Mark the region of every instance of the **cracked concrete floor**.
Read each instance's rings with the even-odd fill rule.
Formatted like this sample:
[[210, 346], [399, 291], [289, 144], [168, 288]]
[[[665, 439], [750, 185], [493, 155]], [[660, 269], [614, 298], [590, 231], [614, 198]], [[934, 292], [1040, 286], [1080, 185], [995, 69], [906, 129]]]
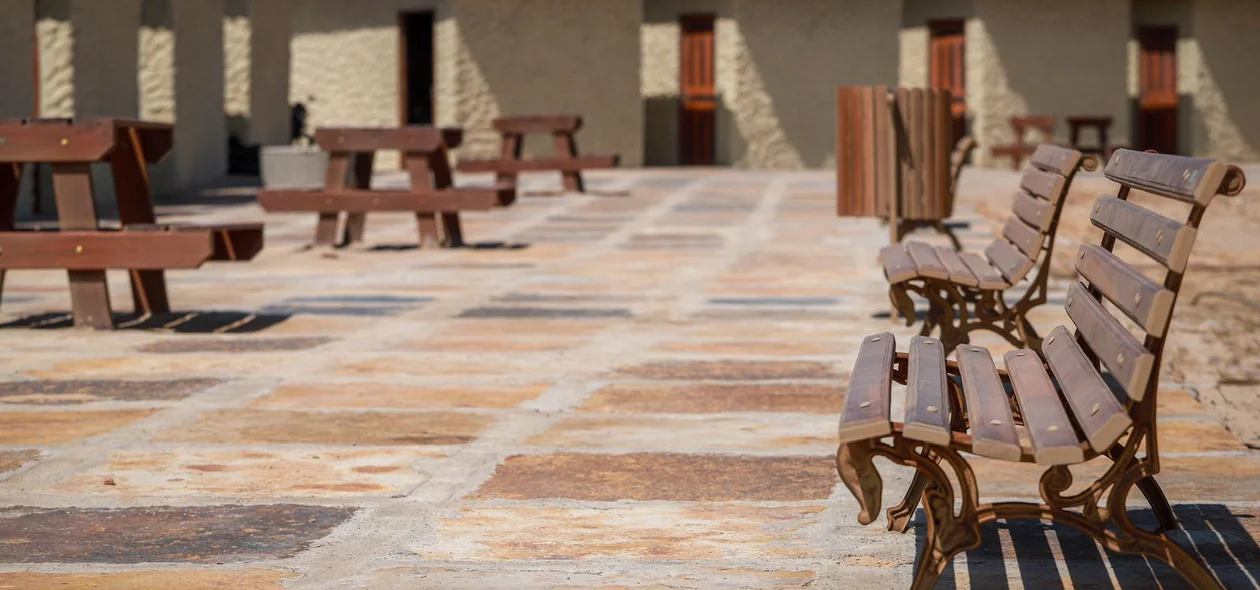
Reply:
[[[856, 524], [857, 506], [833, 473], [835, 423], [846, 377], [862, 335], [890, 329], [907, 340], [913, 329], [892, 326], [876, 252], [888, 236], [876, 221], [834, 218], [831, 174], [658, 169], [589, 174], [593, 195], [522, 198], [511, 208], [465, 215], [465, 233], [478, 249], [413, 251], [415, 224], [406, 214], [370, 217], [367, 246], [330, 253], [304, 250], [315, 221], [306, 215], [267, 216], [267, 248], [257, 261], [169, 273], [172, 302], [182, 313], [130, 320], [118, 333], [87, 333], [64, 328], [68, 300], [63, 272], [13, 272], [6, 276], [0, 342], [0, 588], [363, 588], [654, 587], [659, 588], [908, 587], [923, 524], [904, 536]], [[1165, 379], [1162, 400], [1163, 483], [1188, 531], [1180, 535], [1230, 586], [1249, 587], [1259, 578], [1260, 457], [1249, 451], [1180, 385]], [[986, 527], [983, 547], [959, 557], [944, 579], [957, 587], [1178, 587], [1179, 579], [1161, 564], [1110, 555], [1073, 530], [1014, 521]], [[976, 460], [984, 497], [1035, 499], [1037, 470]], [[168, 206], [169, 219], [242, 220], [265, 218], [256, 205]], [[957, 212], [964, 244], [982, 248], [993, 229], [971, 206]], [[1007, 198], [1016, 176], [965, 175], [963, 190]], [[905, 470], [885, 465], [886, 506], [910, 480]], [[1066, 320], [1053, 304], [1035, 317], [1046, 328]], [[116, 305], [125, 306], [125, 275], [111, 276]], [[550, 177], [529, 178], [526, 190], [555, 188]], [[976, 339], [999, 355], [1007, 348], [996, 339]]]

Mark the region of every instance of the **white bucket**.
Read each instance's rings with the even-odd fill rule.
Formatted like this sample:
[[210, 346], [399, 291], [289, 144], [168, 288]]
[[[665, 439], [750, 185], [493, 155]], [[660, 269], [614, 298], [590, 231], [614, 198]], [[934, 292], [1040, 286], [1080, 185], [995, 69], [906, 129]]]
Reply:
[[328, 154], [314, 147], [286, 146], [263, 146], [260, 151], [260, 170], [263, 187], [269, 189], [316, 189], [323, 188], [329, 159]]

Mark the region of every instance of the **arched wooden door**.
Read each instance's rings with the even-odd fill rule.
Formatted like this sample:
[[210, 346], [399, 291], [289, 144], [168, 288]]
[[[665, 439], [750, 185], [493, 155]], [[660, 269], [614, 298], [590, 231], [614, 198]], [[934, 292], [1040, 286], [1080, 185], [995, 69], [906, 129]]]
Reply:
[[679, 154], [682, 165], [713, 165], [715, 161], [715, 129], [717, 105], [714, 68], [714, 16], [710, 14], [680, 16], [681, 39], [680, 54], [680, 77]]
[[949, 89], [951, 97], [952, 138], [951, 145], [966, 134], [965, 44], [964, 21], [960, 20], [932, 21], [929, 26], [930, 39], [929, 44], [929, 87], [934, 88]]
[[1139, 48], [1139, 88], [1137, 122], [1138, 142], [1140, 149], [1170, 154], [1178, 154], [1178, 99], [1176, 54], [1177, 28], [1172, 26], [1140, 27], [1138, 32]]

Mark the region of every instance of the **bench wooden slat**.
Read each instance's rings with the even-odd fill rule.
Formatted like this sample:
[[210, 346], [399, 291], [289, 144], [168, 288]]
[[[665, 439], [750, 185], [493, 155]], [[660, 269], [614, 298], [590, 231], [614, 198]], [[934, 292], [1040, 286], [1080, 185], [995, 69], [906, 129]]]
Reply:
[[42, 121], [0, 120], [0, 162], [44, 162], [48, 163], [101, 161], [115, 148], [116, 130], [112, 124], [89, 120], [79, 124], [69, 124], [59, 121]]
[[1053, 203], [1058, 203], [1061, 197], [1066, 178], [1060, 175], [1035, 168], [1027, 168], [1021, 178], [1020, 187], [1030, 193]]
[[262, 250], [264, 242], [263, 223], [220, 223], [218, 224], [128, 224], [122, 230], [132, 232], [209, 233], [213, 240], [212, 253], [209, 261], [250, 261]]
[[1014, 245], [1029, 258], [1036, 258], [1040, 251], [1044, 236], [1040, 231], [1026, 224], [1016, 216], [1010, 216], [1003, 227], [1003, 236]]
[[1083, 462], [1084, 456], [1077, 433], [1068, 416], [1061, 399], [1044, 367], [1040, 356], [1033, 350], [1024, 349], [1007, 353], [1004, 357], [1005, 365], [1020, 408], [1020, 412], [1033, 447], [1035, 463], [1046, 465], [1067, 465]]
[[1162, 334], [1173, 305], [1174, 294], [1158, 283], [1129, 266], [1114, 254], [1094, 244], [1086, 244], [1081, 246], [1076, 263], [1077, 270], [1110, 301], [1123, 311], [1149, 333]]
[[469, 160], [460, 161], [455, 168], [462, 172], [515, 172], [538, 171], [578, 171], [586, 169], [609, 168], [616, 167], [619, 162], [619, 155], [583, 155], [572, 158], [542, 158], [515, 160], [489, 159]]
[[949, 272], [937, 257], [933, 246], [924, 242], [910, 241], [905, 243], [907, 252], [914, 263], [920, 275], [932, 278], [945, 279], [949, 278]]
[[55, 232], [14, 232], [0, 232], [0, 269], [52, 269], [85, 270], [128, 269], [140, 270], [195, 269], [211, 258], [214, 245], [208, 232], [65, 231]]
[[1082, 156], [1080, 152], [1048, 143], [1039, 145], [1031, 158], [1031, 163], [1038, 168], [1064, 176], [1071, 174], [1080, 162]]
[[499, 188], [470, 188], [432, 189], [421, 192], [353, 189], [329, 190], [265, 190], [258, 193], [258, 203], [269, 212], [299, 211], [304, 212], [334, 212], [343, 211], [355, 213], [378, 212], [386, 211], [428, 213], [492, 209], [499, 201]]
[[583, 121], [580, 115], [529, 115], [527, 116], [508, 116], [496, 118], [492, 123], [493, 128], [503, 133], [524, 134], [536, 133], [574, 132], [581, 128]]
[[1049, 231], [1055, 208], [1051, 202], [1036, 197], [1027, 192], [1021, 190], [1014, 198], [1013, 210], [1016, 215], [1031, 226], [1036, 227], [1043, 232]]
[[962, 259], [957, 251], [949, 247], [939, 246], [935, 248], [935, 253], [937, 257], [948, 272], [949, 281], [966, 286], [978, 286], [979, 282], [975, 275]]
[[984, 348], [965, 344], [959, 346], [955, 351], [966, 400], [966, 411], [972, 439], [972, 452], [978, 455], [1017, 462], [1023, 454], [1007, 396], [990, 353]]
[[1185, 270], [1189, 255], [1197, 236], [1197, 230], [1162, 216], [1142, 207], [1114, 197], [1104, 195], [1098, 199], [1091, 217], [1093, 224], [1158, 261], [1174, 272], [1181, 272]]
[[983, 257], [971, 252], [959, 252], [959, 256], [976, 277], [981, 289], [1005, 289], [1010, 285], [993, 265]]
[[329, 152], [370, 152], [378, 150], [396, 150], [404, 152], [432, 152], [445, 143], [447, 147], [456, 147], [462, 137], [462, 131], [458, 129], [423, 126], [406, 126], [402, 127], [384, 128], [329, 127], [317, 129], [314, 135], [315, 142], [323, 150]]
[[993, 241], [985, 250], [985, 254], [993, 265], [1011, 285], [1018, 283], [1033, 266], [1034, 260], [1025, 256], [1014, 246], [1001, 237]]
[[848, 442], [880, 437], [891, 434], [890, 409], [892, 370], [895, 354], [895, 337], [887, 332], [866, 337], [861, 344], [845, 397], [839, 428], [839, 442]]
[[1074, 282], [1069, 288], [1066, 301], [1066, 307], [1069, 316], [1095, 355], [1120, 383], [1129, 397], [1135, 401], [1140, 401], [1144, 396], [1145, 389], [1154, 363], [1154, 355], [1148, 350], [1105, 309], [1087, 290], [1080, 282]]
[[1132, 421], [1123, 406], [1103, 380], [1069, 331], [1064, 326], [1057, 326], [1043, 342], [1042, 351], [1068, 403], [1074, 417], [1092, 448], [1099, 453], [1105, 452], [1129, 427]]
[[889, 283], [894, 284], [917, 278], [918, 274], [914, 262], [910, 257], [903, 244], [892, 244], [883, 248], [879, 251], [879, 258], [885, 272], [886, 277]]
[[[1171, 155], [1144, 153], [1126, 149], [1118, 149], [1113, 154], [1104, 171], [1106, 177], [1114, 181], [1165, 197], [1206, 205], [1219, 191], [1229, 194], [1241, 188], [1242, 177], [1225, 164], [1209, 159], [1184, 157]], [[1231, 184], [1238, 183], [1237, 187], [1222, 187], [1222, 181], [1226, 180], [1227, 175], [1231, 176]]]
[[905, 416], [902, 434], [909, 438], [939, 445], [947, 445], [951, 440], [949, 399], [947, 393], [945, 352], [942, 344], [938, 339], [922, 336], [914, 336], [911, 341], [908, 357], [907, 394], [905, 405]]

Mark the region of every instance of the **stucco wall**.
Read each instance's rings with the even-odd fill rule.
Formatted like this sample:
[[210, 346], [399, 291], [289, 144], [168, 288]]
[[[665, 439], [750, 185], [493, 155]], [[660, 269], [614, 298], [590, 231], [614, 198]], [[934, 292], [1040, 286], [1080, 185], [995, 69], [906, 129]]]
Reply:
[[789, 2], [739, 0], [736, 5], [739, 37], [734, 58], [737, 75], [728, 102], [736, 128], [733, 150], [736, 164], [757, 168], [790, 168], [835, 166], [835, 87], [843, 85], [894, 84], [898, 77], [898, 30], [902, 20], [901, 0], [870, 2], [862, 0], [801, 0]]
[[137, 79], [138, 28], [141, 20], [141, 0], [111, 0], [107, 2], [96, 2], [89, 0], [74, 0], [71, 5], [71, 22], [75, 37], [72, 51], [74, 100], [74, 114], [79, 117], [110, 116], [134, 118], [138, 113], [139, 95]]
[[25, 0], [14, 1], [10, 0], [3, 4], [5, 15], [0, 21], [0, 80], [4, 80], [4, 91], [0, 93], [0, 117], [24, 117], [31, 116], [34, 110], [33, 50], [34, 40], [35, 5], [33, 1]]
[[1260, 161], [1260, 73], [1260, 3], [1247, 0], [1200, 0], [1195, 5], [1193, 20], [1194, 52], [1184, 52], [1186, 61], [1197, 60], [1198, 70], [1185, 91], [1193, 97], [1195, 125], [1192, 146], [1194, 154], [1236, 161]]
[[677, 165], [680, 159], [678, 118], [680, 105], [680, 54], [681, 32], [678, 18], [686, 13], [715, 15], [715, 64], [714, 73], [719, 109], [715, 129], [715, 162], [718, 166], [731, 164], [731, 119], [722, 89], [730, 86], [735, 72], [733, 68], [734, 37], [728, 33], [735, 29], [732, 0], [643, 0], [643, 23], [640, 34], [641, 53], [640, 82], [644, 112], [644, 159], [646, 165]]
[[39, 111], [42, 117], [73, 117], [75, 107], [73, 50], [75, 41], [70, 16], [70, 0], [45, 0], [39, 3], [36, 25], [39, 47], [38, 63], [40, 80]]
[[250, 76], [252, 25], [249, 15], [249, 2], [245, 0], [227, 0], [225, 6], [225, 14], [223, 19], [225, 111], [228, 121], [228, 132], [235, 134], [245, 142], [249, 142], [251, 80]]
[[266, 145], [288, 144], [290, 131], [289, 92], [289, 80], [292, 4], [291, 0], [255, 0], [250, 2], [249, 21], [251, 26], [249, 72], [251, 83], [248, 108], [250, 117], [249, 141]]
[[1129, 103], [1127, 96], [1128, 53], [1126, 48], [1131, 29], [1130, 10], [1127, 2], [1098, 2], [1094, 0], [1070, 0], [1048, 3], [1037, 0], [974, 0], [976, 18], [966, 23], [967, 102], [974, 115], [971, 129], [980, 146], [975, 155], [978, 164], [992, 163], [987, 147], [1013, 141], [1009, 117], [1028, 114], [1057, 116], [1055, 142], [1066, 142], [1069, 133], [1064, 117], [1075, 115], [1108, 115], [1114, 118], [1110, 132], [1114, 143], [1123, 143], [1129, 135]]

